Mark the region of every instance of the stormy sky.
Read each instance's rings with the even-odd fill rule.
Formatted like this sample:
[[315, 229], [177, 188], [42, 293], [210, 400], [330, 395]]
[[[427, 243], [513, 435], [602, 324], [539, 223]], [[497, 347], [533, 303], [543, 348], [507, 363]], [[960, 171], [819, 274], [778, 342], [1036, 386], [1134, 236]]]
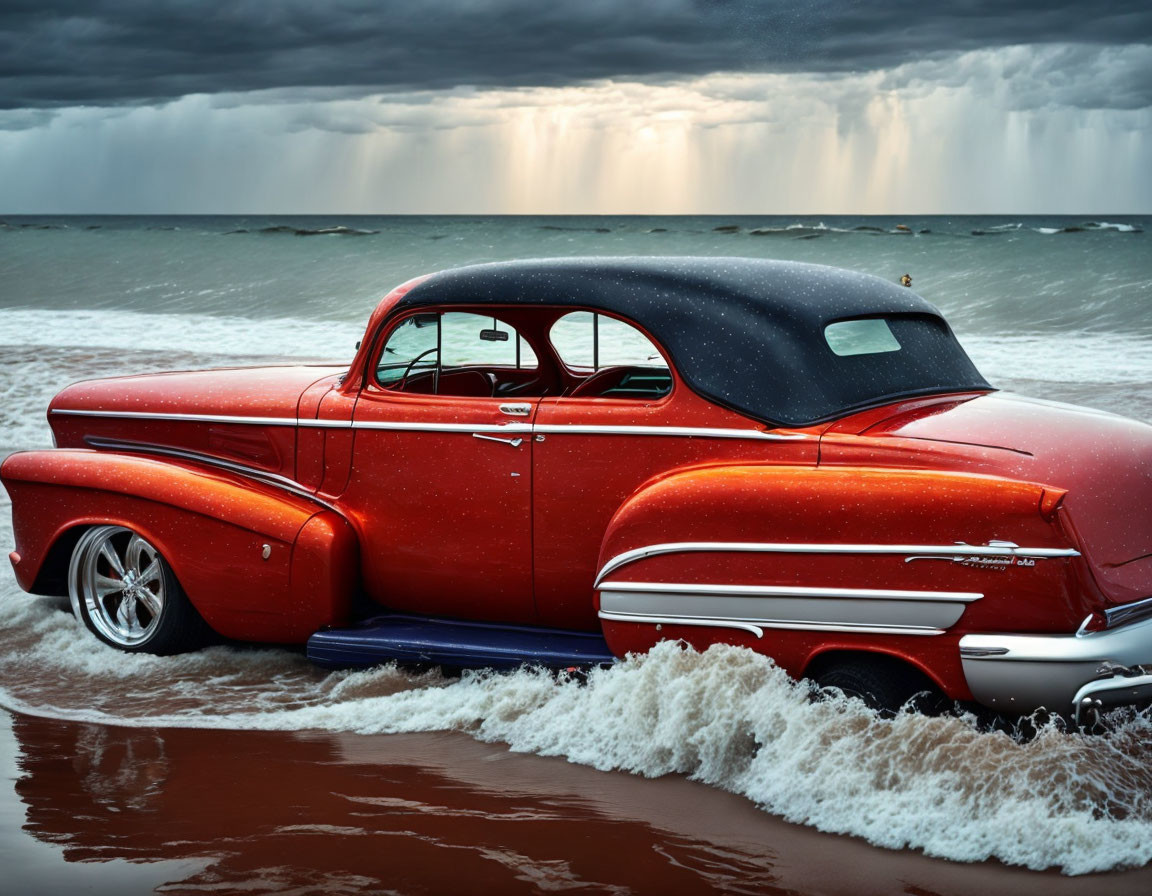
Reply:
[[674, 0], [425, 0], [399, 3], [376, 0], [198, 2], [194, 0], [5, 0], [0, 6], [0, 212], [710, 213], [1149, 212], [1152, 208], [1152, 5], [1146, 2], [922, 2]]

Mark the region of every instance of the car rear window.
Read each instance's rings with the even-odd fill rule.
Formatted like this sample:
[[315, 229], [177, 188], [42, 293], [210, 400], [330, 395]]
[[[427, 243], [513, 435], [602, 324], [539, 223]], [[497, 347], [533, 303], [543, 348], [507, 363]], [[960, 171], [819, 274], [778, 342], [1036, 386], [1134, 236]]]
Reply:
[[824, 330], [825, 339], [830, 349], [838, 356], [845, 356], [886, 353], [900, 350], [901, 346], [887, 321], [882, 318], [870, 318], [834, 322], [826, 326]]

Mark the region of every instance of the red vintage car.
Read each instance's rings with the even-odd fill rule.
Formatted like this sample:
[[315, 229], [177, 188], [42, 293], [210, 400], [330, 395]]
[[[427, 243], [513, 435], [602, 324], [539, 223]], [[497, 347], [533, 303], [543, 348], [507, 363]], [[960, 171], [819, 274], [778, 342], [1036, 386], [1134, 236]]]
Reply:
[[1043, 706], [1063, 713], [1152, 697], [1152, 608], [1152, 427], [1113, 415], [998, 393], [980, 376], [937, 309], [907, 288], [828, 267], [747, 259], [635, 258], [538, 260], [466, 267], [411, 280], [383, 298], [349, 367], [284, 366], [159, 374], [78, 383], [57, 394], [48, 412], [57, 448], [13, 454], [0, 471], [13, 503], [16, 576], [26, 591], [70, 596], [75, 613], [99, 639], [126, 650], [168, 653], [194, 648], [210, 637], [306, 644], [313, 660], [333, 666], [394, 659], [468, 666], [593, 665], [676, 638], [700, 650], [723, 641], [769, 655], [786, 670], [892, 709], [924, 687], [1011, 713]]

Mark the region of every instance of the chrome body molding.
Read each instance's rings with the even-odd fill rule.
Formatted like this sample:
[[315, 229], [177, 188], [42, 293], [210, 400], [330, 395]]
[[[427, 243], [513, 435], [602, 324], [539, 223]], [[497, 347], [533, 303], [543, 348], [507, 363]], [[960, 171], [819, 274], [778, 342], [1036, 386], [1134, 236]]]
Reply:
[[929, 636], [943, 634], [943, 630], [913, 626], [886, 626], [833, 624], [814, 621], [752, 620], [666, 615], [650, 615], [600, 610], [598, 615], [603, 621], [618, 622], [734, 628], [747, 631], [759, 638], [763, 636], [763, 629], [804, 631], [822, 631], [867, 634], [884, 634]]
[[801, 554], [882, 554], [909, 556], [937, 555], [941, 557], [1013, 557], [1043, 559], [1081, 556], [1080, 552], [1070, 548], [1036, 548], [1009, 546], [1004, 543], [976, 546], [960, 542], [948, 545], [854, 544], [826, 543], [699, 542], [674, 542], [649, 545], [629, 550], [611, 558], [598, 573], [596, 580], [597, 585], [610, 573], [629, 564], [648, 557], [666, 554], [704, 552], [790, 553]]
[[[461, 433], [507, 433], [527, 435], [533, 432], [533, 425], [526, 423], [480, 424], [435, 423], [411, 423], [387, 421], [356, 421], [342, 423], [343, 428], [358, 430]], [[307, 428], [315, 421], [301, 420], [300, 426]]]
[[763, 627], [926, 634], [940, 634], [958, 621], [967, 604], [983, 597], [978, 593], [780, 586], [756, 586], [633, 582], [606, 582], [599, 585], [601, 610], [609, 613], [640, 616], [737, 621]]
[[532, 425], [527, 423], [481, 424], [455, 423], [412, 423], [388, 421], [369, 421], [327, 420], [287, 417], [275, 417], [116, 411], [54, 409], [50, 413], [57, 415], [74, 415], [115, 419], [132, 419], [181, 422], [215, 423], [245, 425], [285, 426], [308, 428], [402, 431], [452, 432], [467, 433], [482, 432], [505, 433], [532, 433]]
[[981, 599], [984, 595], [977, 592], [944, 592], [908, 590], [810, 587], [806, 586], [758, 586], [718, 584], [698, 584], [630, 582], [607, 582], [597, 585], [599, 589], [620, 592], [665, 593], [711, 595], [764, 596], [818, 598], [840, 598], [884, 600], [938, 601], [968, 603]]
[[625, 435], [731, 439], [745, 439], [767, 441], [791, 441], [817, 438], [801, 433], [778, 433], [751, 429], [640, 426], [623, 425], [607, 426], [585, 425], [541, 424], [534, 427], [534, 432], [541, 433], [563, 435]]
[[737, 629], [749, 632], [759, 639], [763, 637], [763, 627], [752, 623], [734, 620], [722, 620], [714, 619], [655, 616], [647, 616], [635, 614], [615, 613], [601, 610], [598, 615], [601, 620], [640, 623], [646, 623], [658, 625], [669, 624]]
[[297, 418], [278, 417], [172, 413], [144, 411], [113, 411], [97, 409], [69, 409], [51, 408], [49, 414], [55, 416], [79, 416], [121, 419], [133, 419], [167, 421], [189, 421], [207, 423], [229, 423], [249, 425], [261, 425], [284, 426], [297, 424]]
[[959, 647], [963, 671], [969, 687], [977, 701], [991, 708], [1027, 712], [1042, 706], [1054, 711], [1071, 712], [1086, 695], [1103, 702], [1129, 702], [1127, 695], [1142, 689], [1133, 684], [1132, 668], [1152, 664], [1152, 618], [1146, 618], [1116, 628], [1080, 634], [970, 634], [960, 638]]
[[343, 512], [333, 504], [321, 498], [296, 481], [284, 476], [198, 452], [147, 443], [90, 436], [85, 436], [84, 441], [92, 448], [176, 458], [215, 467], [279, 489], [310, 501], [344, 516]]
[[1127, 623], [1132, 622], [1152, 616], [1152, 597], [1116, 606], [1103, 611], [1107, 623], [1106, 628], [1114, 628]]
[[53, 415], [100, 417], [105, 418], [248, 425], [287, 426], [310, 428], [422, 432], [457, 432], [532, 433], [564, 435], [621, 435], [755, 440], [762, 441], [791, 441], [817, 438], [801, 433], [776, 433], [753, 429], [640, 426], [542, 425], [527, 423], [481, 424], [380, 421], [327, 420], [287, 417], [228, 415], [56, 408], [49, 411]]
[[1008, 648], [1004, 647], [977, 647], [969, 646], [960, 648], [960, 653], [962, 657], [971, 657], [976, 658], [994, 656], [999, 656], [1009, 653]]

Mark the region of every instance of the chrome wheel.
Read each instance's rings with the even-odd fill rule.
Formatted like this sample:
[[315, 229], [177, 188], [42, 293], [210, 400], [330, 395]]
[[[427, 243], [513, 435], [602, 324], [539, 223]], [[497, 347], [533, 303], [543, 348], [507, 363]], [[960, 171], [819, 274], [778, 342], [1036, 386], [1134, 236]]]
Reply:
[[70, 594], [74, 611], [102, 638], [115, 646], [130, 648], [142, 645], [151, 640], [160, 625], [169, 597], [171, 577], [164, 560], [152, 545], [135, 532], [120, 526], [98, 526], [86, 532], [74, 550], [69, 578]]

